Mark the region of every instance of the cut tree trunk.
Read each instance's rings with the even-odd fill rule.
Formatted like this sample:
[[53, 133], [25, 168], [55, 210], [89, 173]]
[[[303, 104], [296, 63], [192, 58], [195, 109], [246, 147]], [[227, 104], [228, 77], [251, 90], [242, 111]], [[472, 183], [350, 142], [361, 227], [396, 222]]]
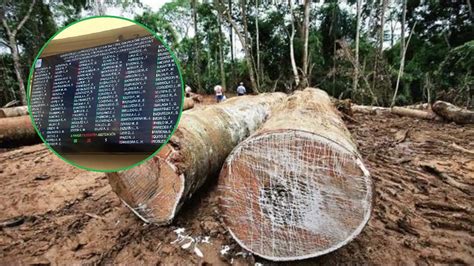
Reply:
[[420, 119], [433, 120], [442, 120], [442, 118], [428, 109], [422, 110], [424, 109], [418, 109], [423, 107], [425, 105], [417, 105], [402, 107], [398, 107], [396, 106], [391, 108], [385, 107], [373, 106], [369, 106], [357, 105], [353, 104], [351, 107], [351, 111], [355, 113], [361, 113], [377, 115], [384, 114], [394, 114], [402, 116], [406, 116]]
[[39, 143], [41, 140], [37, 134], [32, 124], [29, 116], [21, 116], [17, 117], [0, 118], [0, 148], [7, 148], [36, 143]]
[[443, 119], [436, 114], [429, 110], [419, 110], [410, 108], [400, 107], [396, 107], [396, 106], [391, 108], [391, 112], [398, 115], [402, 116], [406, 116], [416, 118], [430, 120], [441, 120]]
[[386, 107], [372, 106], [368, 106], [352, 104], [351, 107], [352, 112], [356, 113], [373, 114], [387, 114], [391, 113], [390, 110], [391, 109]]
[[459, 124], [470, 124], [474, 123], [474, 111], [472, 111], [465, 109], [459, 107], [447, 102], [441, 101], [436, 101], [433, 105], [432, 107], [433, 111], [439, 115], [440, 116], [449, 121], [453, 121]]
[[183, 106], [183, 110], [187, 110], [193, 108], [194, 106], [194, 100], [191, 98], [184, 98]]
[[273, 106], [282, 101], [286, 94], [282, 93], [273, 93], [254, 96], [245, 96], [232, 98], [222, 103], [184, 112], [180, 121], [178, 128], [169, 141], [154, 158], [132, 169], [116, 173], [109, 173], [108, 178], [113, 190], [132, 211], [145, 221], [160, 224], [167, 224], [171, 222], [175, 215], [186, 199], [192, 196], [197, 189], [203, 185], [206, 179], [217, 176], [225, 159], [235, 146], [258, 128], [269, 115]]
[[364, 165], [350, 134], [325, 92], [317, 89], [308, 88], [303, 91], [298, 91], [283, 101], [259, 130], [237, 146], [228, 157], [222, 169], [219, 180], [220, 206], [224, 221], [234, 239], [245, 249], [269, 260], [284, 261], [303, 259], [317, 256], [331, 252], [345, 245], [359, 234], [370, 217], [372, 197], [372, 185], [369, 172]]
[[0, 108], [0, 118], [11, 117], [19, 116], [28, 115], [28, 107], [26, 106], [17, 106], [19, 107]]

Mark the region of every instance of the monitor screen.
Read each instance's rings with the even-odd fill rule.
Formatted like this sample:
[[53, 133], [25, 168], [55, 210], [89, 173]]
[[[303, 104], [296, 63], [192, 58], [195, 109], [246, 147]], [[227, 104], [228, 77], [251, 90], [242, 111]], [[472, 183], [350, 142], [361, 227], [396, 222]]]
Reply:
[[57, 152], [74, 154], [86, 152], [103, 153], [154, 152], [167, 140], [177, 122], [182, 102], [182, 85], [178, 68], [170, 53], [162, 43], [153, 36], [149, 36], [41, 58], [35, 64], [30, 96], [31, 113], [36, 126], [45, 141]]

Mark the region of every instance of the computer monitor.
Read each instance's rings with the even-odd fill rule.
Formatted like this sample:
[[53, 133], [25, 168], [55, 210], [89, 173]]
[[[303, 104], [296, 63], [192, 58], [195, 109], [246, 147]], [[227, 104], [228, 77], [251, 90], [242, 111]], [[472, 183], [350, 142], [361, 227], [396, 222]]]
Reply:
[[178, 68], [170, 53], [162, 43], [152, 35], [137, 38], [39, 58], [35, 63], [30, 96], [31, 113], [35, 124], [45, 141], [56, 151], [61, 154], [108, 153], [151, 153], [157, 150], [168, 138], [177, 122], [182, 102], [182, 85]]

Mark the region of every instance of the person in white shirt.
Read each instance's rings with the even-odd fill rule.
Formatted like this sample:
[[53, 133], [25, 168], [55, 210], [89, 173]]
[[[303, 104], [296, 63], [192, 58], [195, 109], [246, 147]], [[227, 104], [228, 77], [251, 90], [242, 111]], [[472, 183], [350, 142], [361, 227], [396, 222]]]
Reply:
[[192, 90], [190, 86], [186, 85], [185, 90], [186, 97], [191, 97]]
[[223, 90], [222, 86], [218, 85], [217, 84], [214, 88], [216, 100], [218, 103], [224, 100], [224, 97]]
[[237, 88], [237, 92], [238, 96], [242, 96], [246, 94], [246, 88], [244, 87], [244, 83], [242, 82], [240, 82], [239, 86]]

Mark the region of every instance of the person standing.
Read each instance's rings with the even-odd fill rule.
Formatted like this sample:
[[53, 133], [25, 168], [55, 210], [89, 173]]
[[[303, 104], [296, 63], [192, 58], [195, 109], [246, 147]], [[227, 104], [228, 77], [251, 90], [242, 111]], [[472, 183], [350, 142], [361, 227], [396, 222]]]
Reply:
[[218, 85], [217, 84], [214, 88], [216, 100], [218, 103], [222, 101], [223, 101], [224, 97], [223, 90], [222, 86]]
[[240, 82], [239, 86], [237, 88], [237, 92], [238, 96], [242, 96], [246, 94], [246, 88], [244, 87], [244, 83], [242, 82]]
[[185, 93], [187, 98], [191, 97], [192, 90], [190, 86], [188, 85], [186, 85], [185, 89]]

